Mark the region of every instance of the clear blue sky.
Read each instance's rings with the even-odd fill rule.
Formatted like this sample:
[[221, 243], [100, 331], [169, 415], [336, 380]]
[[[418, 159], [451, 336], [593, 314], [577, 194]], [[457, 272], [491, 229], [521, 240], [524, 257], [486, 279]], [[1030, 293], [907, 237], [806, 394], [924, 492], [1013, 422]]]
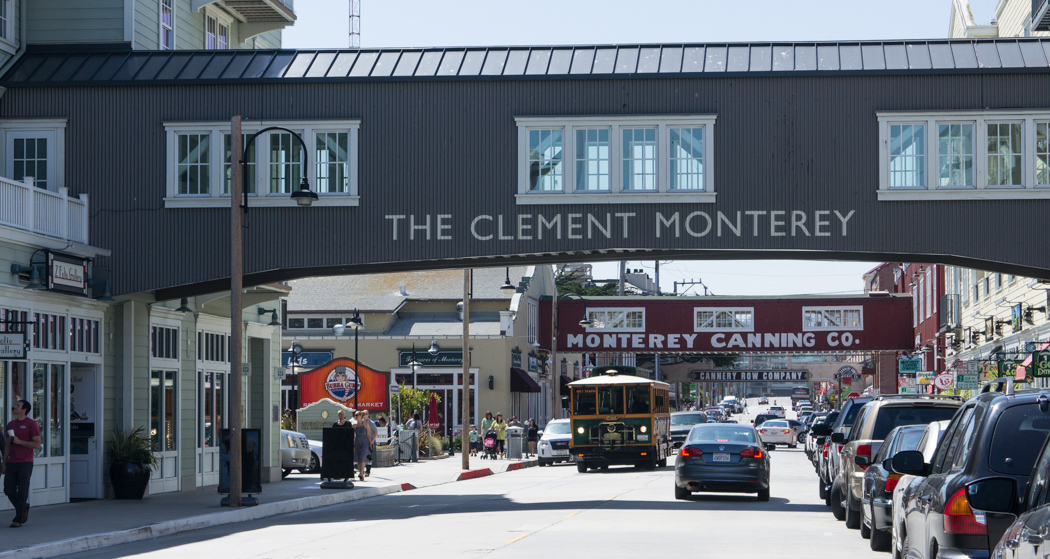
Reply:
[[[808, 41], [940, 38], [947, 37], [951, 0], [750, 0], [743, 1], [691, 0], [660, 1], [584, 0], [481, 1], [361, 0], [361, 44], [362, 48], [395, 47], [598, 44], [697, 42]], [[661, 288], [673, 292], [673, 281], [700, 279], [716, 295], [773, 295], [859, 292], [862, 288], [861, 275], [877, 264], [871, 262], [747, 261], [678, 261], [661, 263]], [[298, 22], [283, 33], [284, 48], [346, 48], [349, 44], [349, 0], [298, 0], [295, 5]], [[595, 265], [595, 278], [616, 278], [618, 264], [610, 262]], [[985, 4], [994, 5], [994, 0], [973, 0], [975, 17], [987, 12]], [[645, 269], [653, 276], [654, 261], [627, 263], [630, 269]]]

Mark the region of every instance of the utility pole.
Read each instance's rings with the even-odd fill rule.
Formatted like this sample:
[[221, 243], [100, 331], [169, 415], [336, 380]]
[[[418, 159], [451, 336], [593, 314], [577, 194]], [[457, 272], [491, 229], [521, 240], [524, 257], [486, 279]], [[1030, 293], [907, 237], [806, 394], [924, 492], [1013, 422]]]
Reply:
[[658, 259], [655, 263], [655, 273], [656, 293], [657, 297], [661, 295], [660, 282], [660, 262]]
[[[674, 281], [674, 293], [677, 297], [678, 291], [678, 285], [687, 286], [692, 286], [699, 285], [704, 287], [705, 295], [708, 295], [708, 291], [707, 286], [703, 284], [702, 280], [690, 280], [686, 281]], [[683, 295], [686, 293], [683, 291]]]
[[626, 265], [626, 261], [620, 261], [619, 274], [619, 278], [617, 295], [621, 297], [624, 296], [625, 286]]

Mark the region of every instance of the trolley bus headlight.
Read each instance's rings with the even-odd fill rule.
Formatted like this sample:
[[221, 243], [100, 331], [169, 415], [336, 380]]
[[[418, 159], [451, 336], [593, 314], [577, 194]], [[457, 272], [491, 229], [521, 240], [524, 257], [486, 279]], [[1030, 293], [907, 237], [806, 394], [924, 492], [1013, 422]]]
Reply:
[[639, 429], [641, 433], [645, 433], [648, 431], [647, 426], [642, 425]]
[[586, 432], [585, 431], [584, 427], [581, 426], [577, 428], [577, 433], [581, 435], [582, 435]]

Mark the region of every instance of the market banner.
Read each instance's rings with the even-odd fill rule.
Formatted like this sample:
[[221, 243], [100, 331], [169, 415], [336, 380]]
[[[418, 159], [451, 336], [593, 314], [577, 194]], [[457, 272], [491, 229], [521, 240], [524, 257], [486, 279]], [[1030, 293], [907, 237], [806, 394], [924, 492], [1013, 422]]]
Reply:
[[[305, 407], [322, 399], [327, 398], [346, 406], [354, 407], [356, 402], [356, 409], [371, 410], [386, 409], [389, 398], [389, 373], [377, 371], [363, 365], [357, 365], [357, 376], [355, 376], [355, 362], [348, 358], [336, 358], [327, 364], [301, 375], [301, 406]], [[360, 381], [355, 383], [359, 375]]]

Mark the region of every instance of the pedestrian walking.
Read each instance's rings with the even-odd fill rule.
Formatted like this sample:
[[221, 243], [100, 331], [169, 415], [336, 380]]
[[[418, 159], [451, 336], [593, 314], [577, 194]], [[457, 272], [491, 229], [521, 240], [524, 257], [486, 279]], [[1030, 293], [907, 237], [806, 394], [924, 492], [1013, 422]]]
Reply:
[[27, 400], [17, 400], [12, 409], [15, 419], [7, 423], [5, 449], [0, 467], [0, 474], [4, 475], [4, 492], [14, 507], [15, 515], [10, 527], [20, 527], [27, 521], [30, 505], [28, 501], [34, 456], [33, 451], [42, 447], [39, 427], [35, 420], [28, 417], [33, 407]]
[[525, 457], [534, 457], [536, 452], [536, 448], [538, 440], [538, 426], [533, 418], [528, 419], [527, 439], [529, 452]]
[[471, 424], [469, 434], [470, 452], [470, 456], [477, 456], [479, 447], [478, 432], [475, 425]]
[[372, 431], [367, 424], [370, 423], [367, 419], [365, 412], [356, 412], [355, 417], [356, 421], [354, 437], [354, 460], [358, 467], [359, 481], [364, 481], [368, 459], [372, 442], [373, 442]]
[[494, 422], [493, 416], [491, 411], [486, 411], [481, 423], [481, 428], [480, 432], [483, 433], [487, 432], [491, 427]]
[[369, 429], [370, 436], [369, 438], [370, 444], [366, 464], [365, 476], [369, 478], [372, 465], [372, 458], [375, 451], [375, 444], [378, 434], [378, 428], [375, 422], [371, 420], [369, 411], [362, 411], [366, 425]]
[[495, 420], [491, 425], [491, 429], [495, 430], [497, 434], [497, 452], [501, 458], [505, 458], [506, 434], [506, 430], [507, 424], [501, 413], [497, 413]]

